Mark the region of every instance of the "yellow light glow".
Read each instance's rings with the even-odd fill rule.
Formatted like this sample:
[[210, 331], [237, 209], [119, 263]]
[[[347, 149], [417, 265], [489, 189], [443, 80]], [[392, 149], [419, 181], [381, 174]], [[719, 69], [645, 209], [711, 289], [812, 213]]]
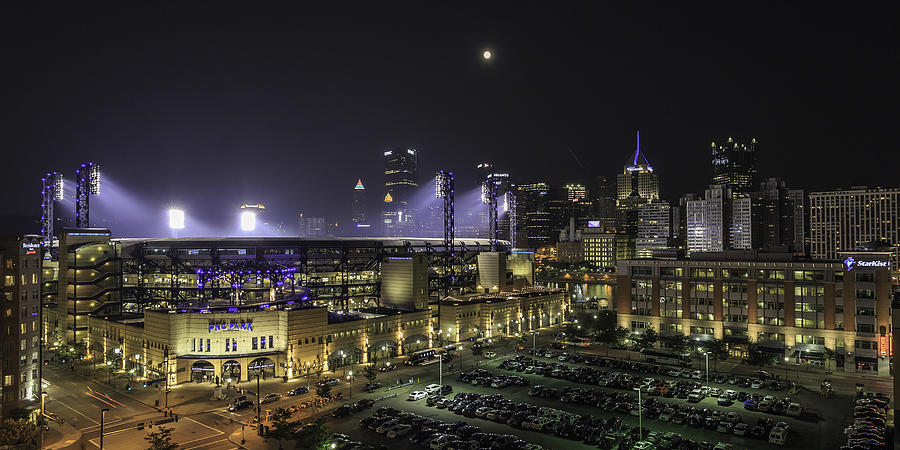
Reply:
[[488, 60], [492, 59], [493, 54], [492, 53], [490, 50], [484, 50], [483, 53], [483, 59]]

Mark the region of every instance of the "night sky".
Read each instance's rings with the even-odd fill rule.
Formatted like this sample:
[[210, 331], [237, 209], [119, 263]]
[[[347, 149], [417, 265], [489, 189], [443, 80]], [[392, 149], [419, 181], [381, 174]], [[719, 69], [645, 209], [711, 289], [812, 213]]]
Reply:
[[[395, 145], [418, 148], [423, 184], [438, 167], [453, 170], [474, 183], [474, 164], [486, 159], [509, 170], [516, 182], [546, 180], [556, 184], [583, 181], [595, 175], [615, 176], [634, 151], [634, 130], [641, 130], [641, 147], [660, 175], [663, 196], [673, 201], [684, 192], [700, 192], [709, 182], [709, 142], [728, 136], [759, 139], [761, 175], [785, 177], [791, 187], [810, 190], [838, 188], [858, 184], [897, 186], [898, 12], [895, 2], [855, 2], [839, 10], [774, 4], [756, 8], [686, 2], [619, 2], [508, 4], [482, 2], [420, 3], [371, 2], [360, 8], [332, 9], [229, 8], [217, 2], [174, 3], [163, 9], [148, 3], [129, 9], [88, 8], [81, 2], [69, 9], [2, 9], [0, 23], [3, 169], [0, 175], [5, 213], [39, 215], [41, 174], [56, 169], [70, 177], [80, 162], [97, 161], [126, 215], [160, 217], [164, 209], [174, 204], [209, 222], [232, 220], [240, 202], [262, 202], [285, 220], [299, 212], [332, 217], [348, 217], [353, 185], [361, 177], [374, 198], [380, 193], [382, 151]], [[486, 64], [480, 57], [483, 48], [493, 49], [496, 59]], [[580, 169], [567, 149], [572, 148], [586, 168]]]

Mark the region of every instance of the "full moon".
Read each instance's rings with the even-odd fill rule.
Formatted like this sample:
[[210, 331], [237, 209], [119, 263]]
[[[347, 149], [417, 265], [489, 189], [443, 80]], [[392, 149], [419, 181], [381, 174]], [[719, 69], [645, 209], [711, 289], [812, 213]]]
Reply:
[[483, 53], [483, 59], [488, 60], [490, 60], [492, 57], [493, 56], [491, 51], [489, 50], [484, 50]]

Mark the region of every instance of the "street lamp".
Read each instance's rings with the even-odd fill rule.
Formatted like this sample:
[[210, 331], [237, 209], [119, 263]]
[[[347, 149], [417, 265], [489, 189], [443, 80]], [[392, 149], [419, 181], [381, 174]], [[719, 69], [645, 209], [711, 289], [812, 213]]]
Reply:
[[709, 380], [709, 373], [708, 362], [709, 358], [708, 357], [709, 353], [708, 352], [704, 352], [705, 359], [706, 365], [706, 381], [708, 384]]
[[536, 355], [536, 337], [538, 334], [538, 332], [532, 332], [533, 340], [533, 349], [532, 354], [533, 356]]
[[101, 408], [100, 413], [100, 427], [99, 446], [100, 450], [104, 449], [103, 448], [104, 423], [105, 413], [109, 411], [109, 408]]
[[639, 422], [639, 441], [643, 440], [642, 439], [642, 416], [643, 408], [641, 400], [641, 390], [639, 387], [638, 392], [638, 400]]
[[348, 374], [348, 379], [349, 395], [349, 399], [352, 399], [352, 389], [353, 373], [351, 369]]

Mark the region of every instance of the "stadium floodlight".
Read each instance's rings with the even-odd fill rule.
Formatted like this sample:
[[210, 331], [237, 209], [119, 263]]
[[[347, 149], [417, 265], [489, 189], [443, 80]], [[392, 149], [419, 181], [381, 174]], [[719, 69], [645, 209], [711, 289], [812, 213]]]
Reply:
[[243, 211], [240, 216], [240, 226], [243, 231], [251, 231], [255, 230], [256, 226], [256, 213], [251, 211]]
[[99, 165], [94, 163], [89, 163], [89, 190], [91, 195], [96, 195], [100, 193], [100, 174]]
[[170, 229], [184, 229], [185, 225], [185, 214], [183, 210], [173, 208], [168, 211], [169, 221], [169, 225]]

